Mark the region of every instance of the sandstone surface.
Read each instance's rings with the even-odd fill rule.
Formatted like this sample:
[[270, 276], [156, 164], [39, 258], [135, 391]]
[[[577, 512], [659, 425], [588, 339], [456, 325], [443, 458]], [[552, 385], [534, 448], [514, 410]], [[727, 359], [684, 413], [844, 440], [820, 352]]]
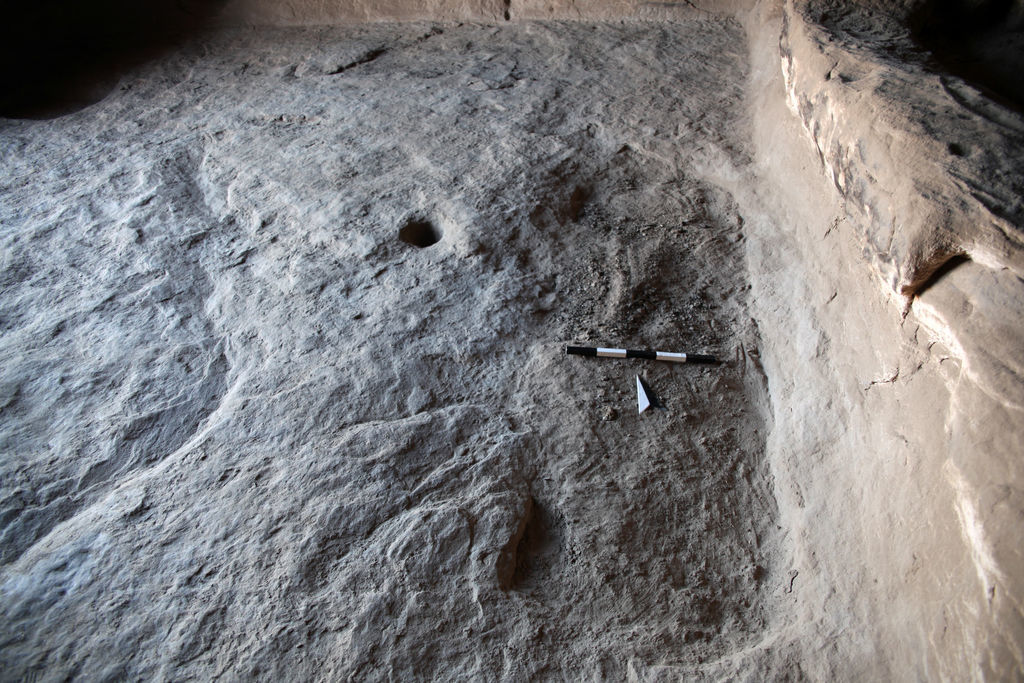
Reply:
[[[756, 350], [757, 332], [746, 311], [741, 221], [729, 196], [703, 181], [689, 160], [703, 145], [743, 156], [732, 131], [741, 115], [746, 56], [738, 23], [671, 25], [404, 26], [222, 33], [126, 77], [116, 92], [91, 108], [52, 121], [6, 124], [5, 255], [4, 613], [6, 670], [16, 675], [201, 678], [220, 673], [281, 677], [624, 675], [654, 663], [696, 664], [756, 641], [787, 585], [764, 458], [764, 383], [756, 359], [733, 360], [740, 343]], [[632, 364], [565, 358], [563, 344], [613, 339], [638, 347], [682, 343], [730, 355], [726, 367], [651, 367], [643, 370], [669, 410], [636, 416]]]
[[[30, 118], [0, 119], [0, 620], [0, 669], [5, 680], [36, 679], [751, 679], [1015, 679], [1024, 674], [1023, 435], [1022, 125], [1011, 79], [983, 80], [930, 54], [921, 32], [948, 16], [921, 2], [599, 3], [266, 3], [236, 0], [223, 7], [213, 28], [162, 54], [136, 55], [60, 100], [44, 88], [5, 109]], [[566, 342], [718, 353], [717, 367], [564, 357]], [[1021, 8], [1012, 2], [986, 34], [1013, 42]], [[636, 414], [635, 375], [642, 375], [664, 407]]]

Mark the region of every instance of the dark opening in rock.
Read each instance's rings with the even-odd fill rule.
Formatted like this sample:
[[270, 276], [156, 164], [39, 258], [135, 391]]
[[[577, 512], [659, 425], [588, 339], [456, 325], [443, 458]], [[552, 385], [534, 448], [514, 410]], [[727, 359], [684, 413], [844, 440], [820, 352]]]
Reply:
[[179, 46], [207, 27], [224, 5], [224, 0], [153, 0], [141, 3], [128, 0], [99, 0], [95, 2], [78, 2], [74, 0], [49, 0], [35, 3], [5, 3], [4, 21], [0, 23], [0, 116], [8, 118], [50, 119], [76, 112], [105, 98], [117, 86], [124, 73]]
[[405, 225], [399, 230], [399, 239], [403, 242], [407, 243], [419, 248], [424, 248], [434, 245], [442, 239], [443, 235], [442, 231], [430, 221], [417, 218], [414, 218], [407, 221]]
[[910, 17], [910, 27], [915, 41], [931, 53], [932, 59], [945, 70], [970, 82], [992, 98], [1018, 111], [1024, 111], [1024, 17], [1019, 0], [928, 0], [919, 4]]

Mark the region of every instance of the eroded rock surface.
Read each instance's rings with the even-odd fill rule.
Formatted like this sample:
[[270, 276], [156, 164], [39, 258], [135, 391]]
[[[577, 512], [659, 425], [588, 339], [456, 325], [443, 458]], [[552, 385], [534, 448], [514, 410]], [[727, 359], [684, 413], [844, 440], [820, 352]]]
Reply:
[[[3, 667], [6, 676], [172, 678], [263, 675], [277, 678], [623, 676], [667, 664], [691, 670], [759, 639], [792, 580], [777, 551], [773, 496], [764, 460], [766, 411], [756, 329], [745, 311], [744, 223], [729, 195], [702, 177], [693, 159], [712, 152], [744, 163], [746, 48], [738, 23], [711, 21], [678, 24], [465, 26], [425, 25], [223, 33], [134, 72], [103, 102], [61, 119], [3, 123], [3, 486]], [[729, 361], [718, 368], [564, 358], [562, 346], [573, 341], [717, 352]], [[637, 372], [645, 375], [668, 409], [637, 416], [633, 393]]]
[[[308, 3], [228, 2], [228, 21], [288, 24], [429, 16], [494, 21], [494, 25], [419, 24], [221, 32], [128, 73], [102, 102], [48, 121], [2, 121], [0, 409], [1, 662], [4, 677], [607, 679], [1010, 680], [1024, 672], [1024, 558], [1021, 553], [1024, 281], [1021, 277], [1020, 117], [1006, 91], [1017, 81], [1009, 60], [988, 81], [949, 60], [992, 59], [997, 46], [1019, 40], [1021, 2], [591, 2]], [[727, 363], [711, 368], [562, 357], [564, 342], [716, 351]], [[636, 415], [635, 374], [642, 374], [669, 410]], [[517, 23], [525, 16], [614, 18], [614, 23]], [[958, 47], [942, 48], [958, 16], [972, 19]]]
[[959, 77], [939, 71], [917, 47], [906, 24], [880, 14], [869, 18], [825, 2], [798, 2], [788, 7], [781, 39], [782, 58], [789, 104], [815, 143], [825, 168], [862, 232], [866, 256], [889, 285], [909, 298], [925, 287], [934, 273], [955, 258], [968, 257], [991, 267], [1010, 267], [1018, 277], [1024, 276], [1024, 209], [1019, 165], [1012, 158], [1024, 145], [1024, 125], [1016, 112]]

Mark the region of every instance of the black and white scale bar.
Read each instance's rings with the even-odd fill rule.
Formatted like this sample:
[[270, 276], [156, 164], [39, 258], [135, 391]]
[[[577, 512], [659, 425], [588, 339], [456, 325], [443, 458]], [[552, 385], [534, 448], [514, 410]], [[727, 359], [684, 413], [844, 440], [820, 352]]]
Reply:
[[637, 350], [597, 347], [566, 346], [565, 354], [572, 355], [611, 358], [634, 358], [682, 363], [697, 363], [712, 364], [718, 362], [716, 358], [710, 355], [665, 352], [659, 351]]

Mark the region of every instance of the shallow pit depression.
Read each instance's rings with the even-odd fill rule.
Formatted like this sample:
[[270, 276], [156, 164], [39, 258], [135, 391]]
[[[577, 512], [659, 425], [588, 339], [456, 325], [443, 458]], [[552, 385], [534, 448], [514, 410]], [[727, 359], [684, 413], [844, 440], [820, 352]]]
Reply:
[[[212, 677], [610, 677], [668, 667], [683, 675], [759, 641], [794, 578], [781, 563], [772, 487], [763, 458], [767, 410], [756, 328], [747, 314], [743, 218], [729, 195], [700, 172], [708, 156], [746, 164], [742, 90], [747, 70], [743, 31], [730, 20], [657, 23], [378, 26], [222, 32], [132, 72], [104, 101], [59, 119], [0, 122], [4, 154], [2, 356], [3, 665], [10, 676]], [[563, 346], [573, 342], [718, 354], [726, 362], [710, 367], [564, 357]], [[665, 409], [636, 414], [635, 375], [656, 391]]]

